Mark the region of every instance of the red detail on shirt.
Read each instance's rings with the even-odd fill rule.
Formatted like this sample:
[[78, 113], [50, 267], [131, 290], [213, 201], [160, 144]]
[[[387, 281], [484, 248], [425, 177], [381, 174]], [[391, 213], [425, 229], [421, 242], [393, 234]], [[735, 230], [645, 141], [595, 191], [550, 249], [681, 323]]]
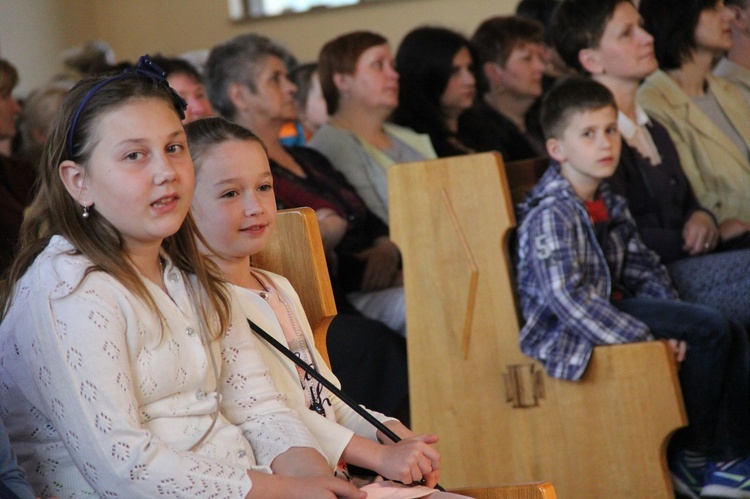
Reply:
[[593, 201], [584, 201], [589, 215], [593, 223], [602, 222], [606, 222], [608, 218], [607, 208], [601, 196], [599, 196]]

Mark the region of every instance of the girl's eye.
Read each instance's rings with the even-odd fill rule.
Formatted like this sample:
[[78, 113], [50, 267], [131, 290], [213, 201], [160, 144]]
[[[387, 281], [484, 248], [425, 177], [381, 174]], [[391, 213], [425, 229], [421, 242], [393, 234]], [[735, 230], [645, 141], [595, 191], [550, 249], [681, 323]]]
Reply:
[[609, 127], [606, 129], [606, 133], [609, 135], [614, 135], [618, 133], [618, 128], [615, 126], [611, 126], [613, 127]]
[[590, 138], [594, 136], [594, 132], [591, 130], [587, 130], [582, 133], [582, 136], [586, 138]]
[[259, 187], [258, 190], [262, 192], [268, 192], [273, 190], [273, 186], [270, 184], [264, 184]]
[[130, 161], [135, 161], [141, 159], [143, 155], [141, 152], [129, 152], [124, 158]]
[[239, 196], [239, 192], [235, 190], [231, 190], [226, 192], [221, 195], [222, 198], [234, 198], [238, 196]]
[[182, 149], [182, 145], [178, 144], [172, 144], [167, 147], [167, 152], [170, 153], [176, 153], [181, 151]]

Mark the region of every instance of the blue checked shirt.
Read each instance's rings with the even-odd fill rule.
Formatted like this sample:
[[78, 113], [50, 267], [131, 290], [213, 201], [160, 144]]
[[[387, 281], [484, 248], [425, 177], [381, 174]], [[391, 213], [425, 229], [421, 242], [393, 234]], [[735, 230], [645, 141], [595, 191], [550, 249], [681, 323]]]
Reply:
[[606, 181], [598, 189], [608, 210], [603, 247], [598, 242], [594, 226], [583, 203], [559, 172], [559, 165], [553, 162], [541, 180], [518, 207], [520, 224], [518, 231], [518, 282], [522, 311], [526, 322], [521, 331], [520, 344], [524, 353], [541, 361], [550, 376], [576, 381], [583, 375], [595, 346], [652, 340], [653, 336], [643, 322], [618, 310], [609, 300], [614, 286], [632, 296], [647, 296], [663, 299], [678, 299], [666, 270], [660, 263], [656, 255], [645, 246], [638, 235], [635, 223], [623, 198], [612, 193]]

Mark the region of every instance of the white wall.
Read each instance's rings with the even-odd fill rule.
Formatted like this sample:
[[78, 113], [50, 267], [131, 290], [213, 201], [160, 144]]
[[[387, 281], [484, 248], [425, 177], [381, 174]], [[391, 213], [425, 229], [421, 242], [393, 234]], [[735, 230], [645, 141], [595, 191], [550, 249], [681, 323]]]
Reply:
[[0, 54], [18, 67], [22, 78], [18, 93], [22, 95], [44, 82], [52, 75], [60, 70], [59, 53], [66, 48], [89, 40], [102, 39], [110, 43], [119, 59], [133, 60], [144, 53], [160, 52], [169, 55], [210, 47], [236, 34], [253, 31], [284, 41], [300, 60], [314, 59], [323, 43], [340, 33], [357, 29], [367, 29], [382, 33], [396, 46], [407, 31], [423, 23], [441, 24], [470, 34], [481, 20], [489, 16], [510, 13], [518, 0], [395, 0], [333, 10], [235, 23], [228, 20], [226, 0], [0, 0]]
[[0, 0], [0, 56], [8, 60], [18, 69], [21, 78], [15, 94], [24, 95], [44, 82], [62, 69], [59, 59], [59, 52], [74, 43], [82, 33], [82, 29], [77, 29], [79, 16], [72, 17], [70, 21], [66, 21], [67, 15], [72, 10], [81, 14], [85, 12], [90, 0]]

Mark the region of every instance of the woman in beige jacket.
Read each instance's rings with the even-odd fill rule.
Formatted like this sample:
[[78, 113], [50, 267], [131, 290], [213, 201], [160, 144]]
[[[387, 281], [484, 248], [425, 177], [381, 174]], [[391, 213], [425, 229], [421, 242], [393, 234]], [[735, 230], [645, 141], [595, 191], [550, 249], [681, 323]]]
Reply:
[[638, 102], [668, 129], [678, 151], [683, 168], [701, 204], [717, 215], [723, 241], [745, 235], [750, 229], [750, 124], [747, 119], [750, 114], [750, 107], [738, 92], [729, 82], [711, 75], [713, 61], [732, 45], [730, 28], [731, 12], [719, 1], [709, 8], [697, 0], [642, 0], [639, 8], [645, 22], [645, 27], [654, 37], [656, 55], [661, 69], [647, 78], [638, 93]]

